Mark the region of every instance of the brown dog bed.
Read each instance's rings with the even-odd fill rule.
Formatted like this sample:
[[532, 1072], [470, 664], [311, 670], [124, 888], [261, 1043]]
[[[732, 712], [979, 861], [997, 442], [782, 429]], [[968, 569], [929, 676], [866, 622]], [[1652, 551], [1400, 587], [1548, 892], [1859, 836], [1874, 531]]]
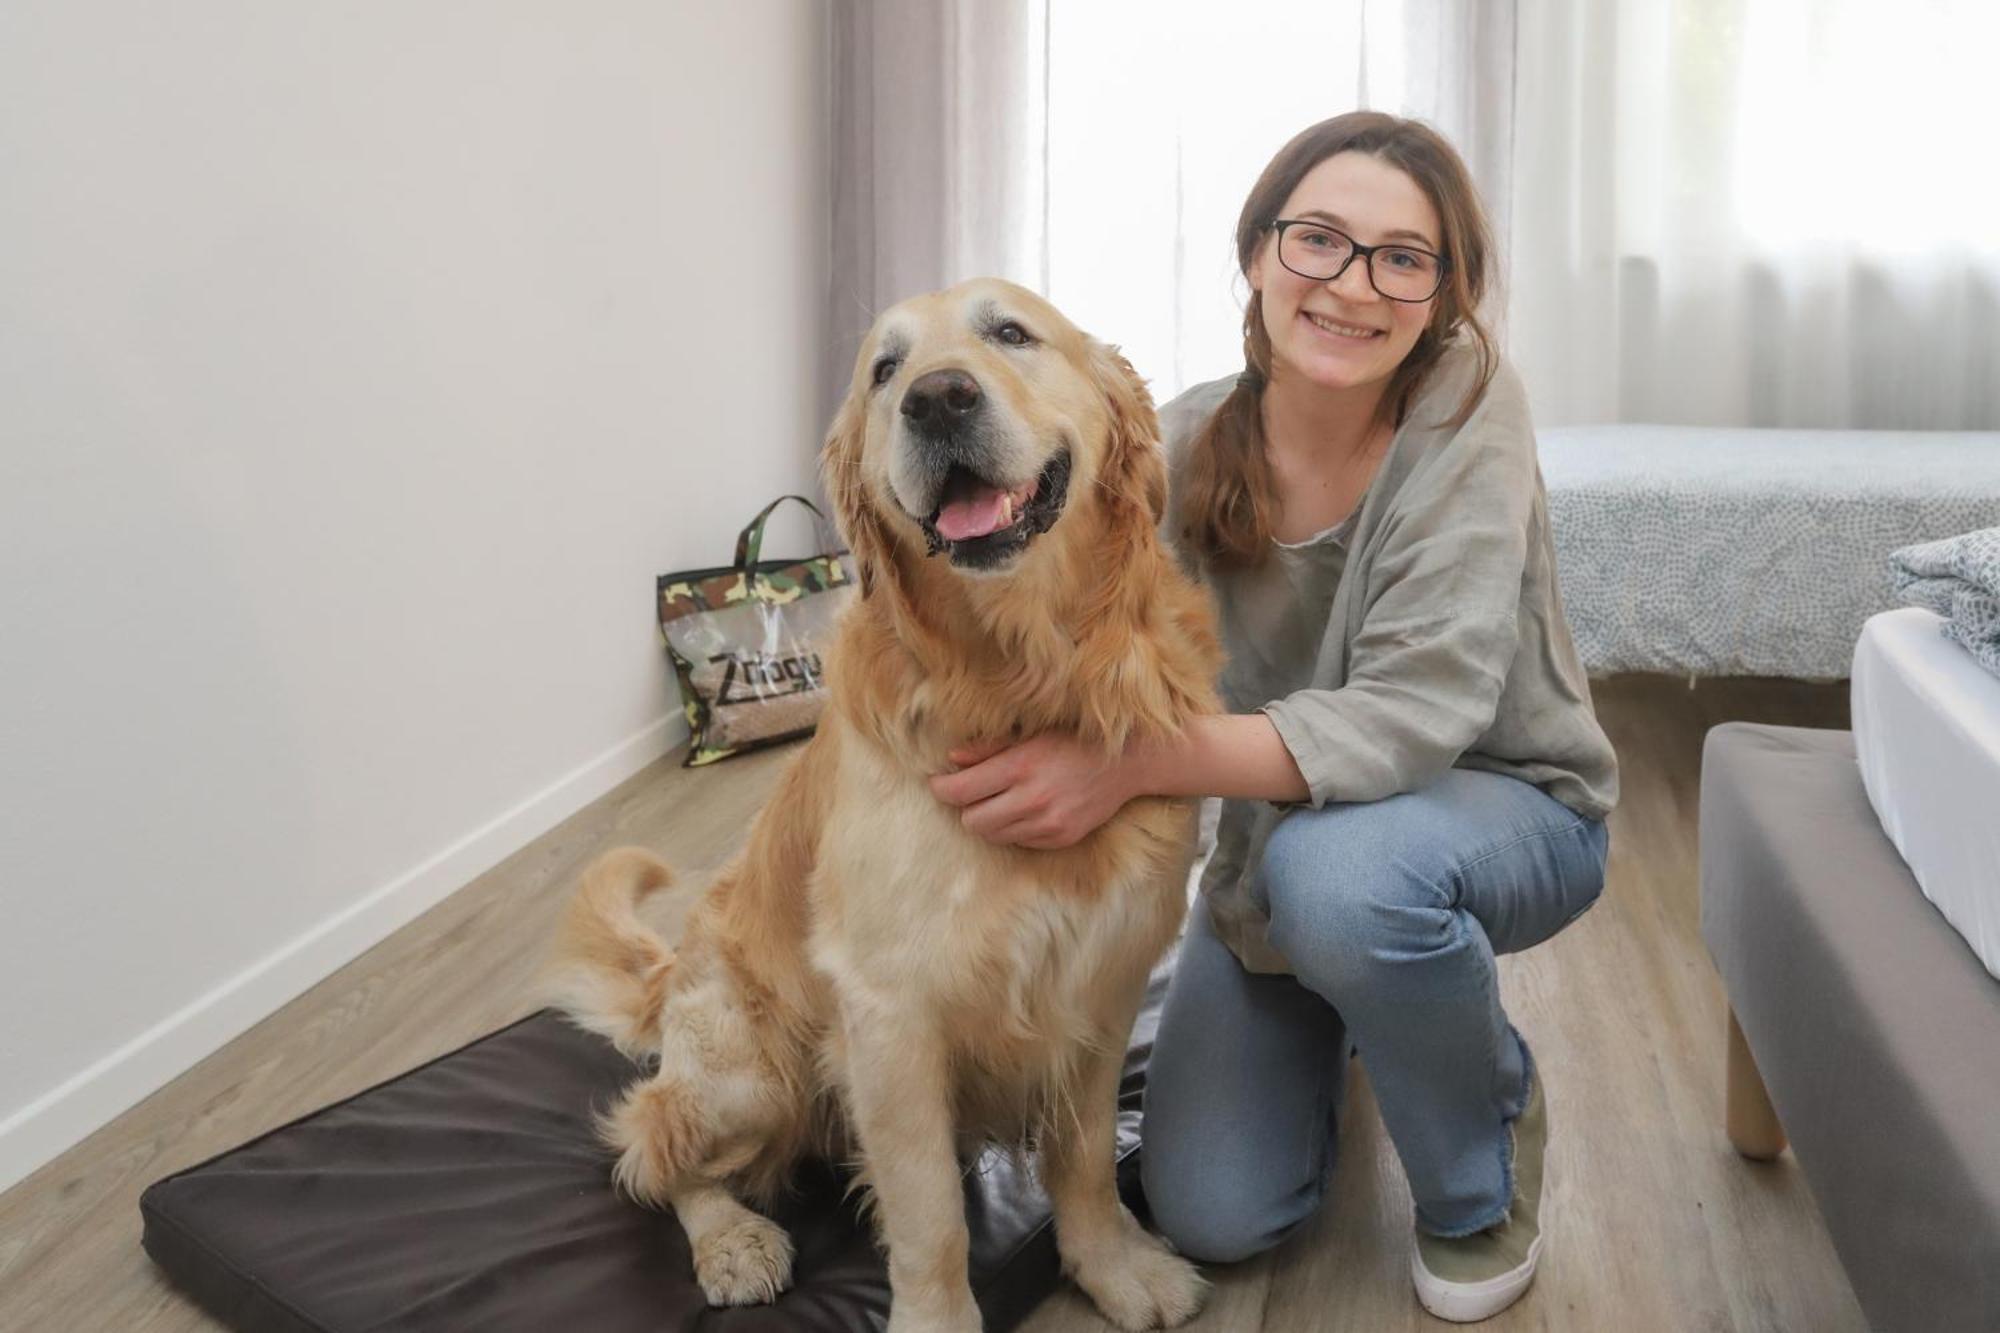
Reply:
[[[886, 1326], [890, 1298], [885, 1265], [834, 1167], [819, 1163], [804, 1170], [774, 1216], [792, 1232], [797, 1249], [793, 1287], [771, 1305], [711, 1310], [694, 1280], [687, 1240], [671, 1214], [643, 1209], [611, 1190], [608, 1155], [593, 1139], [592, 1119], [637, 1072], [612, 1046], [543, 1011], [357, 1095], [151, 1185], [141, 1198], [144, 1249], [179, 1287], [232, 1329], [289, 1333], [458, 1329], [635, 1333], [879, 1330]], [[1048, 1202], [1034, 1180], [991, 1151], [965, 1174], [973, 1287], [989, 1331], [1012, 1328], [1060, 1283]], [[1126, 1200], [1144, 1220], [1138, 1186], [1139, 1101], [1168, 968], [1155, 974], [1133, 1035], [1120, 1092], [1118, 1183]]]

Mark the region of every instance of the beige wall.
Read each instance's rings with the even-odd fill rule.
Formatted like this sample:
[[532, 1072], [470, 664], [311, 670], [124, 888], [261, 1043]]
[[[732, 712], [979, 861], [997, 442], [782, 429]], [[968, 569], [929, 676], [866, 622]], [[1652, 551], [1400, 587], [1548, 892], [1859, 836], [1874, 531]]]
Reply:
[[15, 1179], [663, 751], [684, 734], [650, 610], [656, 571], [726, 561], [735, 531], [765, 497], [810, 485], [821, 400], [813, 344], [825, 291], [824, 18], [815, 0], [305, 5], [252, 0], [11, 3], [0, 26], [0, 789], [0, 1187]]

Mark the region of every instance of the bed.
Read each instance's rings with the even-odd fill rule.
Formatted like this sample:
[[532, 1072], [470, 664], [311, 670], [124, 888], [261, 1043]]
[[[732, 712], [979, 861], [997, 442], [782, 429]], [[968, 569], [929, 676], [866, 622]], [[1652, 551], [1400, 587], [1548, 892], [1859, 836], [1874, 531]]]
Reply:
[[2000, 524], [2000, 432], [1926, 432], [1762, 429], [1621, 424], [1538, 430], [1561, 592], [1582, 662], [1592, 674], [1631, 671], [1697, 676], [1758, 675], [1829, 680], [1845, 677], [1860, 628], [1870, 616], [1896, 606], [1884, 556], [1897, 547]]

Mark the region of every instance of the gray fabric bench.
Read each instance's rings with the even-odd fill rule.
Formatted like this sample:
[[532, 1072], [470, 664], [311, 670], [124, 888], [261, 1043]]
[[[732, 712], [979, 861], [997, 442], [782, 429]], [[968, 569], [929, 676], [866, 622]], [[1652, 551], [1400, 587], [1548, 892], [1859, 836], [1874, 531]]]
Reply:
[[1928, 900], [1882, 829], [1861, 783], [1851, 733], [1733, 723], [1711, 729], [1704, 745], [1700, 803], [1701, 930], [1727, 991], [1732, 1014], [1728, 1130], [1747, 1157], [1772, 1157], [1790, 1142], [1867, 1318], [1879, 1330], [2000, 1330], [2000, 984]]
[[1886, 561], [1894, 548], [2000, 524], [2000, 432], [1919, 432], [1759, 429], [1618, 424], [1545, 429], [1537, 432], [1562, 596], [1583, 665], [1594, 674], [1624, 671], [1693, 675], [1766, 675], [1808, 679], [1844, 678], [1862, 622], [1896, 605]]

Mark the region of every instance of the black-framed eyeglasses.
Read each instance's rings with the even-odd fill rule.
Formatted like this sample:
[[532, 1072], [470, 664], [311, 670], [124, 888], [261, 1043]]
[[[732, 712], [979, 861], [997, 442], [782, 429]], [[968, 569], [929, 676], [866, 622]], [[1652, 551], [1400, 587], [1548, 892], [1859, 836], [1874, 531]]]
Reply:
[[1418, 303], [1430, 300], [1441, 287], [1448, 265], [1444, 258], [1426, 249], [1405, 245], [1363, 245], [1335, 227], [1311, 219], [1274, 219], [1266, 225], [1277, 233], [1279, 262], [1289, 271], [1314, 281], [1330, 282], [1339, 278], [1357, 257], [1362, 258], [1371, 285], [1381, 296], [1397, 302]]

